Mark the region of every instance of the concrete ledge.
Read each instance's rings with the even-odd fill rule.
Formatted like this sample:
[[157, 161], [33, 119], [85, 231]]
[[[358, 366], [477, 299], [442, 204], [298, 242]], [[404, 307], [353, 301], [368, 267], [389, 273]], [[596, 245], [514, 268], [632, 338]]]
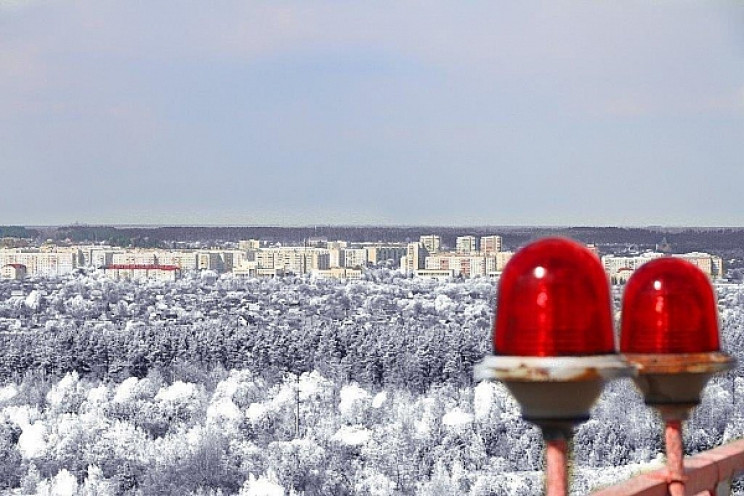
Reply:
[[[685, 470], [687, 478], [686, 487], [686, 495], [693, 496], [703, 493], [708, 494], [715, 494], [716, 487], [721, 482], [729, 480], [744, 473], [744, 440], [740, 440], [696, 455], [685, 460]], [[666, 469], [662, 469], [640, 475], [619, 484], [593, 492], [593, 496], [667, 496]]]

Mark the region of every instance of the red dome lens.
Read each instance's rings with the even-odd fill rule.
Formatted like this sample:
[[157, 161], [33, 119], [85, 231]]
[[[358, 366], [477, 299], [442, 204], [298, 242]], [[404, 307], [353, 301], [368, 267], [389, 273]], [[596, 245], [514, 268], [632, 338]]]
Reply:
[[653, 260], [641, 266], [629, 280], [624, 293], [622, 312], [621, 351], [625, 353], [691, 353], [714, 352], [720, 350], [716, 300], [712, 287], [706, 275], [692, 264], [681, 259], [669, 257]]
[[577, 242], [560, 238], [547, 238], [530, 244], [515, 254], [505, 268], [500, 281], [493, 341], [495, 354], [519, 356], [565, 356], [615, 353], [608, 279], [597, 257], [585, 247]]

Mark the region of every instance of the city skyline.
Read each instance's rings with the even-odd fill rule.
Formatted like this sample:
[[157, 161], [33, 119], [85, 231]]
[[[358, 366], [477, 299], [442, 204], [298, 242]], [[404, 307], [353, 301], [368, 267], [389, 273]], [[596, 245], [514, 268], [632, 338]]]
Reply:
[[733, 2], [709, 4], [625, 2], [621, 5], [560, 2], [449, 5], [443, 2], [366, 4], [225, 2], [218, 7], [191, 2], [139, 5], [86, 1], [70, 6], [52, 1], [0, 1], [0, 162], [7, 187], [0, 201], [0, 224], [192, 225], [595, 226], [744, 226], [736, 185], [744, 181], [744, 53], [741, 36], [744, 5]]

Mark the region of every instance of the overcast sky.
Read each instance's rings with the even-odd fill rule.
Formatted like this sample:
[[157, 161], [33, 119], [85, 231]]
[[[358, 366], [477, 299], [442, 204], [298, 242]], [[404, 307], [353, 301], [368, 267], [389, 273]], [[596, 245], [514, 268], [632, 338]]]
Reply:
[[343, 2], [335, 1], [0, 1], [0, 224], [63, 224], [68, 223], [310, 225], [314, 224], [663, 225], [744, 226], [744, 2], [686, 1], [416, 1]]

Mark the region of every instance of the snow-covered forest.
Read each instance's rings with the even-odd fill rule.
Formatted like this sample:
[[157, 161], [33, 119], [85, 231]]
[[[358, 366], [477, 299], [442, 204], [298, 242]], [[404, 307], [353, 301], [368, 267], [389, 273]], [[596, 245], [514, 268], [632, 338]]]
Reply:
[[[445, 282], [408, 278], [380, 268], [358, 281], [314, 280], [310, 278], [244, 279], [205, 273], [170, 283], [113, 281], [96, 275], [80, 275], [64, 279], [3, 281], [0, 291], [0, 494], [110, 495], [193, 494], [288, 495], [530, 495], [541, 493], [542, 442], [538, 429], [520, 420], [518, 408], [500, 384], [472, 382], [472, 366], [489, 351], [495, 284], [486, 278]], [[645, 407], [630, 381], [616, 381], [607, 387], [590, 421], [577, 428], [574, 444], [573, 493], [581, 494], [625, 478], [661, 460], [661, 426], [655, 414]], [[684, 429], [689, 453], [697, 452], [744, 435], [744, 380], [740, 369], [710, 381], [702, 403]], [[718, 287], [724, 349], [744, 360], [744, 286]], [[614, 288], [617, 306], [622, 288]]]

